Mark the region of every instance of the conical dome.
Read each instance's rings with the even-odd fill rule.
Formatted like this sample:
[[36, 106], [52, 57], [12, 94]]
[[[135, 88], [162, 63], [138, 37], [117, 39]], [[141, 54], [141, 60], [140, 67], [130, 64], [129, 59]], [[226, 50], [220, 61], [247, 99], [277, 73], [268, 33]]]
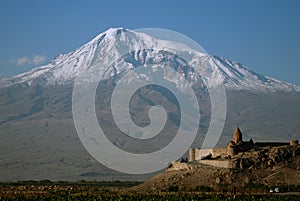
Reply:
[[234, 132], [233, 138], [233, 142], [234, 140], [235, 144], [240, 144], [238, 143], [242, 142], [242, 134], [239, 128], [240, 127], [237, 127]]

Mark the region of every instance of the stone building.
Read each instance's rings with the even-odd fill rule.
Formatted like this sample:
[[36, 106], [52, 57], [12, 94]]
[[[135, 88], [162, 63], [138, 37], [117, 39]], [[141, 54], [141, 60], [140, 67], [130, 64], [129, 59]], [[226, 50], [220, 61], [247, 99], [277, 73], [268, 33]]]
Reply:
[[254, 148], [264, 147], [269, 146], [277, 146], [292, 145], [296, 145], [298, 144], [298, 140], [292, 140], [289, 142], [255, 142], [255, 144], [251, 138], [249, 141], [243, 141], [243, 135], [239, 127], [237, 127], [234, 132], [233, 135], [233, 140], [229, 141], [226, 146], [225, 148], [200, 149], [198, 148], [190, 148], [189, 153], [189, 161], [196, 161], [209, 158], [216, 158], [220, 157], [223, 158], [227, 158], [236, 155], [241, 152], [245, 152]]

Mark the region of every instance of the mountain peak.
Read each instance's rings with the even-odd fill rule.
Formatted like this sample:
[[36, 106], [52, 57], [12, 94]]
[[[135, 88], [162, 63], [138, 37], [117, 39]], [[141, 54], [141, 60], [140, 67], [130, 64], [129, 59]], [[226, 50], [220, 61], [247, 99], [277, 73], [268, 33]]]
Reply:
[[[175, 55], [189, 54], [191, 57], [195, 56], [192, 63], [196, 64], [194, 70], [201, 74], [201, 78], [207, 85], [223, 82], [227, 90], [248, 90], [262, 92], [274, 92], [278, 91], [295, 92], [300, 92], [300, 87], [289, 83], [284, 82], [258, 74], [248, 69], [243, 65], [224, 58], [205, 54], [195, 54], [187, 45], [173, 41], [161, 40], [144, 33], [137, 32], [121, 27], [110, 28], [96, 36], [94, 39], [73, 51], [66, 54], [61, 54], [46, 65], [36, 68], [24, 73], [8, 78], [0, 79], [0, 88], [8, 87], [15, 84], [22, 83], [29, 85], [33, 83], [38, 83], [42, 85], [53, 85], [62, 84], [74, 81], [79, 72], [84, 72], [88, 69], [90, 65], [97, 57], [120, 58], [120, 48], [132, 50], [132, 58], [124, 60], [123, 63], [118, 66], [103, 68], [101, 70], [101, 79], [107, 79], [125, 70], [131, 69], [143, 63], [154, 61], [154, 55], [147, 51], [152, 49], [161, 50], [170, 50]], [[169, 55], [159, 55], [167, 58]], [[115, 37], [121, 33], [122, 37]]]
[[112, 38], [118, 34], [122, 33], [120, 32], [125, 32], [129, 30], [122, 27], [112, 28], [114, 27], [112, 27], [103, 32], [97, 35], [92, 41], [98, 41], [104, 38], [104, 37], [111, 38]]

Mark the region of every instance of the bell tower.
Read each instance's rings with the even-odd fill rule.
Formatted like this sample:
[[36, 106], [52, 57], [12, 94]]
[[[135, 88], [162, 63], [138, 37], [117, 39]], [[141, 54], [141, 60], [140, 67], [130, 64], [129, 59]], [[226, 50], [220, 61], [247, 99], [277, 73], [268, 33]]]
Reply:
[[234, 132], [233, 139], [233, 140], [236, 145], [240, 143], [241, 141], [242, 143], [242, 134], [239, 128], [240, 127], [237, 127]]

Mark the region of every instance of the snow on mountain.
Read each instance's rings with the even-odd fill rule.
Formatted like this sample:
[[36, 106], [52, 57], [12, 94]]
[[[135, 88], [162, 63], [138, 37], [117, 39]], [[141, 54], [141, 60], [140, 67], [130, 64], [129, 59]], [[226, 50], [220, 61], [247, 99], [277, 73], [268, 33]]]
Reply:
[[275, 92], [278, 91], [292, 92], [296, 92], [300, 91], [300, 87], [286, 82], [280, 81], [276, 79], [258, 74], [250, 70], [243, 65], [237, 62], [233, 62], [227, 59], [215, 56], [213, 57], [214, 63], [218, 66], [217, 70], [227, 89], [232, 90], [243, 90], [243, 89], [255, 91]]
[[[293, 92], [300, 92], [300, 87], [268, 77], [260, 75], [248, 69], [243, 65], [239, 63], [230, 61], [224, 58], [213, 56], [203, 53], [199, 53], [186, 45], [176, 42], [157, 39], [149, 35], [122, 28], [111, 28], [97, 36], [89, 42], [77, 49], [67, 54], [61, 54], [52, 60], [49, 64], [33, 69], [29, 71], [12, 77], [0, 79], [0, 88], [7, 87], [16, 84], [20, 84], [31, 85], [35, 83], [44, 86], [58, 85], [73, 82], [79, 72], [85, 72], [95, 60], [95, 58], [103, 57], [112, 58], [120, 58], [120, 53], [119, 48], [130, 48], [135, 51], [135, 55], [131, 55], [133, 60], [139, 63], [145, 63], [158, 57], [158, 53], [154, 56], [150, 53], [142, 50], [143, 47], [147, 47], [148, 50], [161, 50], [171, 52], [176, 55], [183, 53], [193, 55], [193, 60], [191, 61], [195, 67], [195, 73], [199, 73], [203, 82], [208, 85], [223, 82], [227, 90], [247, 90], [265, 92], [274, 92], [278, 91]], [[133, 63], [123, 60], [119, 65], [111, 66], [107, 69], [100, 69], [101, 79], [107, 79], [117, 74], [135, 67]], [[195, 76], [195, 74], [191, 73], [187, 76]], [[178, 52], [179, 48], [183, 52]], [[164, 57], [164, 55], [159, 55], [159, 57]]]

